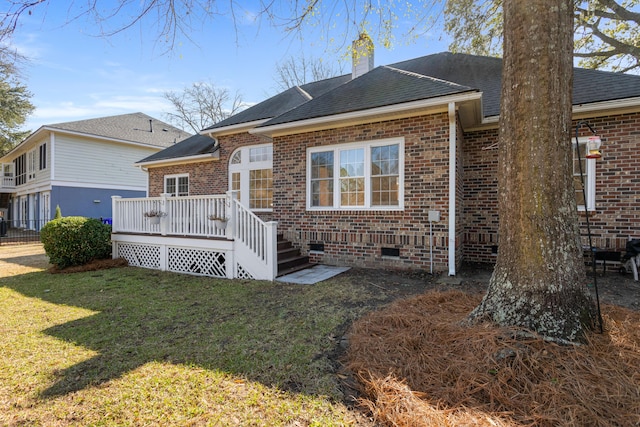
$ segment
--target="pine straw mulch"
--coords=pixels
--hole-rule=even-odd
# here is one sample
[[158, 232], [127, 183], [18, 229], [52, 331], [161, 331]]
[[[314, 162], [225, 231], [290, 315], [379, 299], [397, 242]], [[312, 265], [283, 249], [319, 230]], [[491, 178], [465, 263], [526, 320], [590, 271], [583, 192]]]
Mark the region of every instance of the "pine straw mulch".
[[605, 328], [604, 334], [590, 334], [587, 345], [565, 346], [534, 338], [514, 338], [514, 331], [485, 324], [469, 326], [460, 323], [479, 302], [482, 296], [458, 291], [433, 291], [414, 298], [398, 301], [382, 311], [374, 312], [356, 322], [350, 331], [346, 367], [359, 377], [364, 397], [359, 401], [370, 410], [377, 423], [394, 426], [627, 426], [640, 425], [640, 313], [611, 305], [602, 305]]
[[123, 258], [118, 258], [114, 259], [108, 258], [106, 259], [95, 259], [85, 264], [81, 265], [65, 267], [61, 269], [54, 265], [49, 268], [48, 272], [52, 274], [60, 274], [75, 273], [91, 271], [96, 271], [106, 269], [124, 267], [128, 266], [128, 261]]

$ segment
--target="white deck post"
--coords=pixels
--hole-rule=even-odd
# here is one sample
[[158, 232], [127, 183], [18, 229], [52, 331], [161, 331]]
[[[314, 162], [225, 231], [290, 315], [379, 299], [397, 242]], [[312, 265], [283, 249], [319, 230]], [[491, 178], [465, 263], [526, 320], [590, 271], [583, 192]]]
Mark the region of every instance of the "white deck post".
[[226, 274], [228, 279], [232, 279], [236, 278], [235, 263], [235, 250], [236, 249], [225, 252], [225, 266]]
[[160, 217], [160, 234], [164, 236], [168, 235], [167, 234], [168, 216], [167, 205], [167, 198], [172, 195], [169, 193], [162, 193], [160, 203], [160, 211], [165, 213], [165, 215]]
[[266, 245], [267, 253], [266, 260], [268, 272], [269, 280], [274, 281], [277, 275], [277, 266], [278, 262], [277, 257], [277, 221], [270, 221], [266, 223]]
[[122, 197], [117, 195], [113, 195], [112, 197], [111, 195], [112, 203], [112, 232], [118, 232], [120, 229], [120, 225], [121, 219], [120, 219], [118, 214], [119, 212], [117, 207], [117, 203]]
[[225, 215], [228, 219], [227, 225], [225, 233], [227, 239], [234, 240], [235, 238], [235, 228], [237, 220], [237, 213], [235, 207], [234, 201], [237, 197], [237, 191], [227, 191], [226, 194], [227, 198], [225, 202]]

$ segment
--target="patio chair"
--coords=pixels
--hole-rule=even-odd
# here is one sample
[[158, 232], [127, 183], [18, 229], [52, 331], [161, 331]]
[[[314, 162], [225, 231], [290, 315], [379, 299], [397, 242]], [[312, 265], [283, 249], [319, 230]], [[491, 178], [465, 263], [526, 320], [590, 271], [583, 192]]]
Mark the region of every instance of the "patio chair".
[[622, 260], [621, 272], [624, 273], [631, 271], [634, 277], [634, 281], [638, 281], [638, 270], [640, 266], [640, 239], [630, 239], [627, 243], [625, 248], [626, 252]]

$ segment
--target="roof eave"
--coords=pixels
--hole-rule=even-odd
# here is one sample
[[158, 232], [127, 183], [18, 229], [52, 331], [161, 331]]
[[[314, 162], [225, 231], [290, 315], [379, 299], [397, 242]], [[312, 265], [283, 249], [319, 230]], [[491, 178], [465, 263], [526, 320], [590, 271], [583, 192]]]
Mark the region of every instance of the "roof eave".
[[248, 131], [266, 122], [272, 118], [267, 118], [248, 122], [211, 129], [205, 129], [200, 131], [199, 134], [209, 136], [216, 137], [226, 135], [239, 133]]
[[176, 164], [182, 164], [193, 163], [220, 160], [219, 150], [217, 150], [213, 153], [210, 153], [198, 155], [190, 156], [161, 159], [143, 162], [144, 161], [136, 162], [135, 164], [136, 166], [145, 168], [154, 167], [161, 167], [170, 166]]
[[[621, 99], [573, 105], [572, 114], [573, 119], [578, 119], [582, 118], [606, 116], [614, 114], [622, 114], [630, 112], [636, 112], [640, 111], [640, 97], [632, 97], [634, 98]], [[466, 131], [475, 131], [498, 127], [499, 123], [499, 115], [484, 117], [479, 124], [464, 130]]]
[[572, 111], [574, 118], [580, 118], [584, 116], [592, 117], [597, 116], [611, 115], [612, 113], [621, 114], [627, 112], [635, 112], [640, 111], [640, 97], [634, 97], [630, 98], [597, 102], [585, 104], [578, 104], [573, 106], [573, 111]]
[[449, 103], [459, 103], [473, 101], [481, 101], [482, 93], [475, 91], [458, 94], [432, 98], [404, 103], [332, 115], [254, 128], [248, 131], [250, 133], [272, 137], [278, 135], [284, 135], [298, 132], [306, 128], [318, 129], [331, 128], [337, 123], [342, 122], [355, 122], [383, 116], [396, 115], [405, 113], [408, 114], [414, 111], [427, 109], [442, 106], [446, 107]]

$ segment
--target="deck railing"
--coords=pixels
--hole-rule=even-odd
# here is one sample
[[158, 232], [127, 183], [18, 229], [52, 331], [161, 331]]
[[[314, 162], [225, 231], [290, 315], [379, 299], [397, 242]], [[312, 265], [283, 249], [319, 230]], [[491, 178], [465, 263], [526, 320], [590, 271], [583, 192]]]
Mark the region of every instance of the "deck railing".
[[161, 197], [141, 198], [122, 198], [118, 196], [112, 196], [112, 233], [124, 233], [184, 237], [225, 239], [234, 241], [234, 257], [243, 261], [244, 270], [255, 270], [250, 272], [255, 277], [274, 279], [277, 272], [277, 223], [273, 222], [266, 223], [241, 204], [232, 192], [222, 195], [174, 197], [164, 193]]
[[185, 197], [170, 197], [166, 196], [146, 198], [122, 198], [114, 195], [112, 208], [113, 220], [113, 232], [160, 234], [166, 236], [220, 237], [227, 238], [227, 226], [222, 227], [209, 217], [229, 218], [228, 212], [228, 195], [189, 196]]

